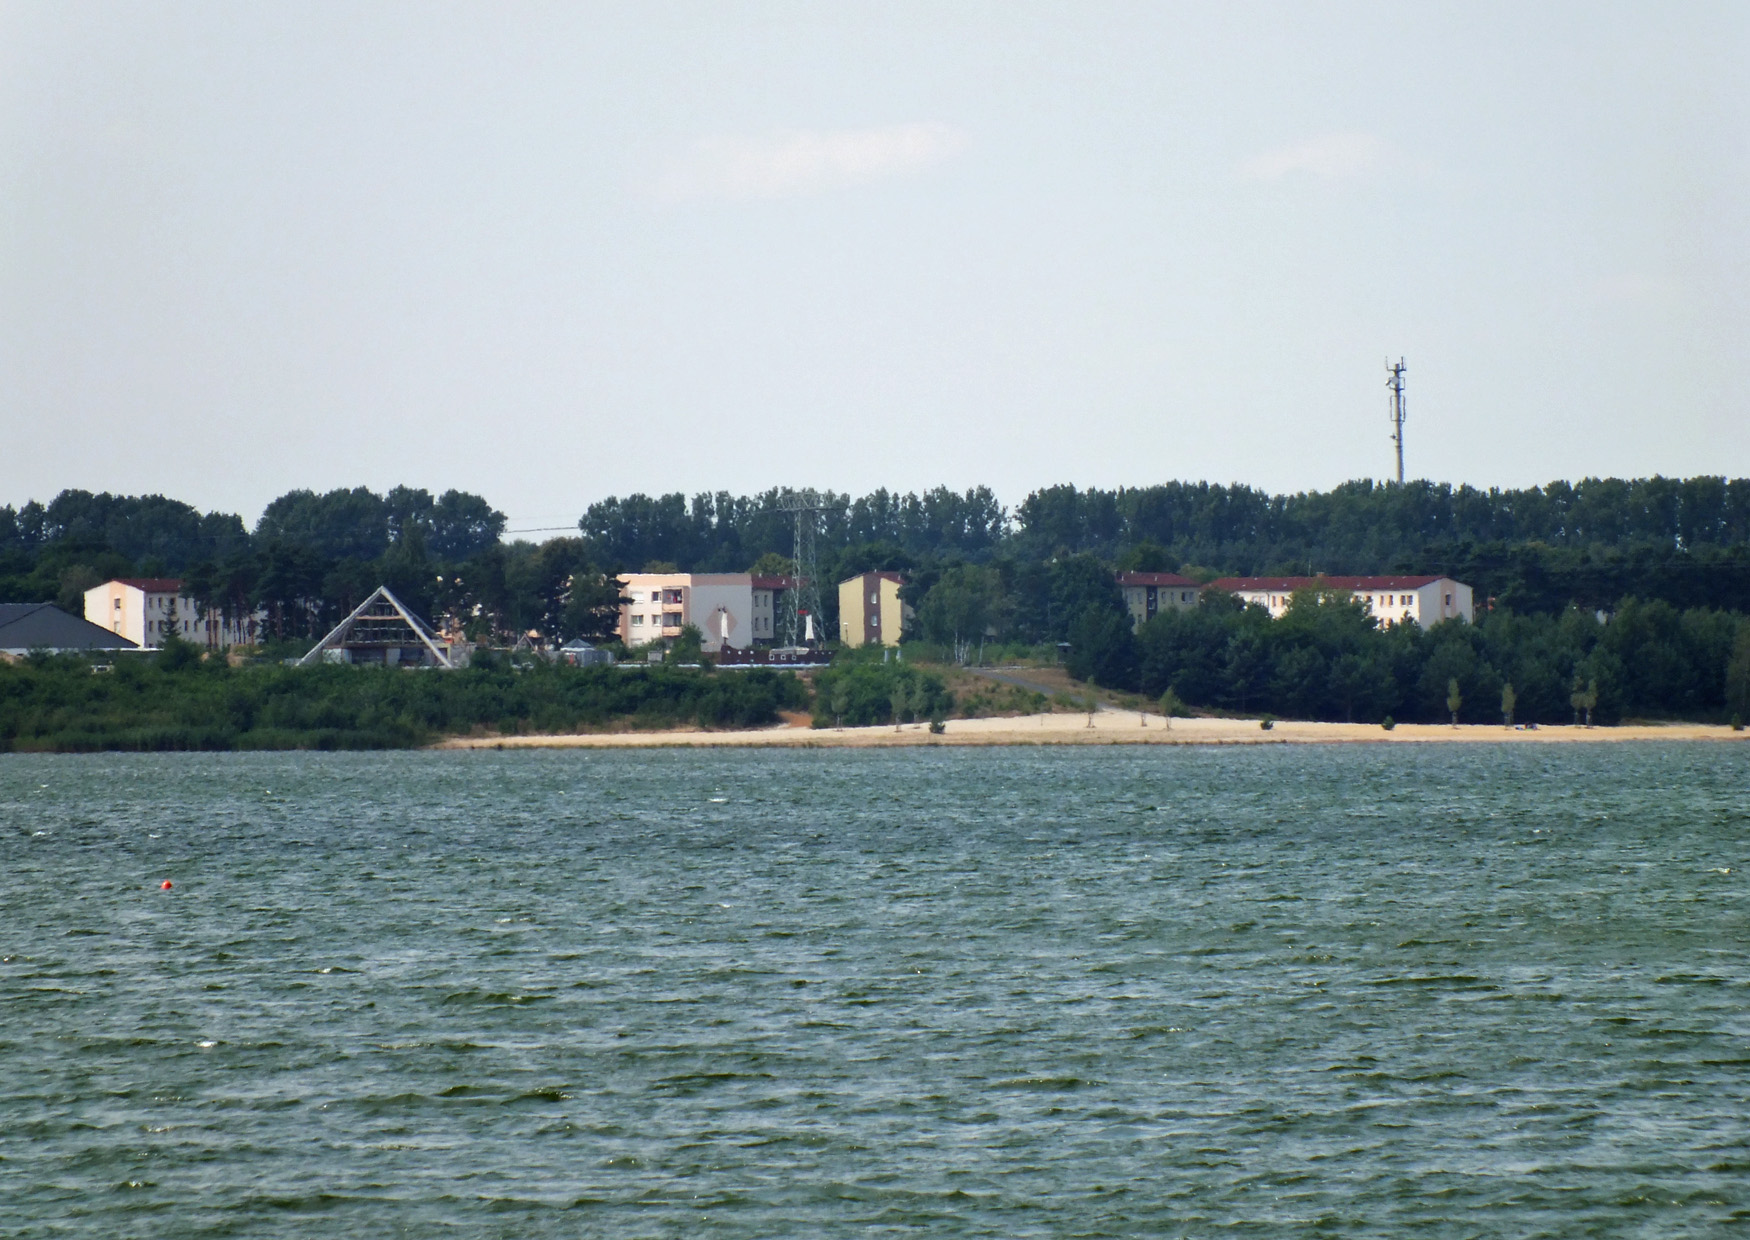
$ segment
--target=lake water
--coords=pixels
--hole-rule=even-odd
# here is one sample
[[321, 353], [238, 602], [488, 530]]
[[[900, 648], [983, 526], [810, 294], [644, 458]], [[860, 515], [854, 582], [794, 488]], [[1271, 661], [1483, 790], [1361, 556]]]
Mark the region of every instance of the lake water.
[[0, 1234], [11, 1236], [1301, 1236], [1714, 1236], [1750, 1231], [1750, 747], [1696, 744], [723, 752], [0, 757]]

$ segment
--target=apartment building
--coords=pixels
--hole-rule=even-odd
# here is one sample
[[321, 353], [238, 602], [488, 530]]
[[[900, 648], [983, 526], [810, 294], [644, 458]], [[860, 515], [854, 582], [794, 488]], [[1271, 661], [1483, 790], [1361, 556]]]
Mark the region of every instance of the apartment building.
[[1224, 578], [1211, 583], [1211, 588], [1228, 591], [1251, 603], [1268, 608], [1273, 618], [1279, 618], [1286, 610], [1295, 591], [1309, 589], [1344, 592], [1358, 598], [1382, 624], [1415, 623], [1427, 627], [1451, 618], [1474, 620], [1473, 588], [1447, 577], [1421, 576], [1321, 576]]
[[658, 573], [619, 574], [622, 596], [619, 637], [630, 648], [678, 637], [687, 624], [699, 628], [705, 653], [717, 653], [726, 647], [741, 649], [774, 643], [779, 597], [789, 585], [787, 578], [744, 574]]
[[158, 648], [169, 634], [216, 651], [255, 643], [265, 632], [266, 616], [264, 610], [245, 617], [228, 618], [218, 609], [201, 610], [185, 590], [185, 582], [175, 578], [116, 579], [85, 591], [84, 618], [147, 649]]
[[1168, 608], [1185, 609], [1196, 607], [1205, 587], [1198, 581], [1170, 573], [1136, 572], [1117, 573], [1117, 581], [1135, 628], [1139, 628], [1160, 611]]
[[899, 592], [905, 578], [896, 572], [868, 572], [842, 581], [838, 587], [839, 617], [839, 639], [847, 647], [858, 647], [868, 645], [899, 646], [904, 627], [913, 617], [912, 609], [901, 601]]

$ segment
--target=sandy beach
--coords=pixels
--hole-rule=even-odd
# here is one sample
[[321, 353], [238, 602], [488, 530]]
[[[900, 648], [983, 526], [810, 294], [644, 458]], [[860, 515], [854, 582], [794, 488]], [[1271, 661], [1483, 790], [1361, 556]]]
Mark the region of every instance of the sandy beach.
[[1266, 731], [1254, 720], [1165, 718], [1159, 715], [1104, 708], [1090, 720], [1086, 714], [1056, 714], [947, 721], [944, 733], [931, 735], [926, 724], [818, 730], [795, 723], [757, 730], [690, 730], [453, 738], [434, 746], [441, 749], [687, 747], [833, 747], [1165, 744], [1170, 745], [1416, 743], [1605, 743], [1654, 740], [1744, 741], [1750, 734], [1719, 725], [1683, 724], [1603, 727], [1547, 726], [1525, 729], [1488, 725], [1401, 724], [1389, 732], [1378, 725], [1279, 721]]

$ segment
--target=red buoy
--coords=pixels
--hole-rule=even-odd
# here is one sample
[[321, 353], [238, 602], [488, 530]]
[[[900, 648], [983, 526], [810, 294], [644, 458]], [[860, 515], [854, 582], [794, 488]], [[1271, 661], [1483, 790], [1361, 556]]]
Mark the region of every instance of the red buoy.
[[165, 879], [161, 885], [161, 890], [171, 890], [173, 886], [172, 880]]

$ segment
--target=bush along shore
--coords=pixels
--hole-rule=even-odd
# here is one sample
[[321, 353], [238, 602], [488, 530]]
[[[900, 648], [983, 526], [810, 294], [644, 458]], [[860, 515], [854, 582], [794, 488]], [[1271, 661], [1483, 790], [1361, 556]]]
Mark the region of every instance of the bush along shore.
[[794, 674], [759, 670], [730, 673], [662, 666], [579, 668], [536, 661], [520, 665], [489, 657], [454, 673], [329, 665], [306, 668], [259, 664], [233, 667], [184, 647], [149, 656], [124, 656], [108, 666], [69, 656], [33, 657], [0, 666], [0, 751], [39, 752], [403, 748], [423, 745], [445, 736], [485, 733], [518, 734], [677, 727], [746, 728], [776, 723], [780, 711], [805, 708], [809, 694]]

